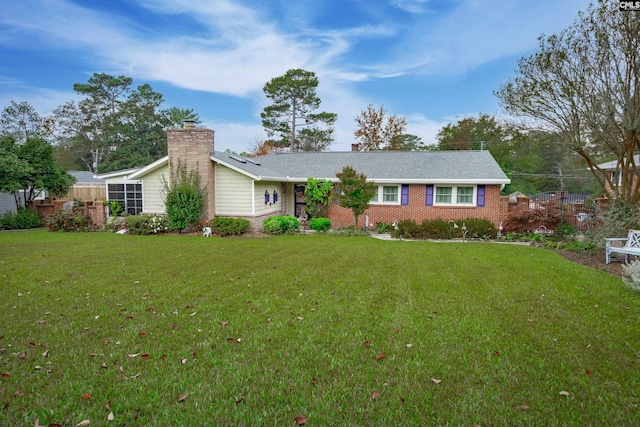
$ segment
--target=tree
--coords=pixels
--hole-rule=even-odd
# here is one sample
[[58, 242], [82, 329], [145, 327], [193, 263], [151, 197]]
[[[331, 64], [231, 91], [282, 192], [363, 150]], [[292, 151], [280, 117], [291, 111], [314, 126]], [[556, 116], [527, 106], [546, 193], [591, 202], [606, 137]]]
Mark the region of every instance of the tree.
[[363, 173], [358, 173], [355, 169], [350, 166], [345, 166], [342, 171], [335, 175], [340, 180], [337, 184], [337, 194], [340, 206], [351, 209], [354, 215], [356, 229], [358, 226], [358, 218], [369, 206], [370, 201], [376, 193], [376, 187], [373, 183], [367, 182], [367, 176]]
[[[569, 147], [581, 156], [605, 193], [611, 198], [618, 198], [632, 205], [640, 202], [640, 182], [634, 156], [640, 149], [640, 62], [638, 48], [640, 44], [640, 17], [637, 13], [620, 11], [616, 2], [599, 0], [596, 5], [591, 4], [586, 12], [580, 13], [574, 24], [558, 34], [539, 38], [539, 52], [520, 60], [516, 76], [495, 93], [508, 113], [534, 119], [538, 127], [555, 132], [561, 137], [561, 143]], [[617, 162], [616, 175], [623, 177], [620, 186], [613, 182], [610, 174], [596, 165], [603, 156], [615, 158]]]
[[200, 185], [201, 179], [196, 169], [189, 170], [186, 164], [178, 160], [177, 166], [170, 163], [170, 176], [168, 181], [164, 176], [161, 178], [165, 200], [166, 211], [171, 228], [181, 231], [189, 225], [198, 222], [202, 216], [202, 211], [204, 203], [204, 191]]
[[0, 116], [0, 135], [11, 136], [19, 143], [24, 143], [28, 137], [44, 136], [47, 132], [46, 126], [47, 122], [46, 118], [41, 116], [28, 102], [16, 102], [11, 100], [9, 106], [5, 107]]
[[484, 114], [479, 114], [478, 118], [472, 117], [466, 117], [458, 121], [454, 124], [450, 123], [444, 126], [437, 134], [438, 150], [479, 150], [483, 149], [490, 144], [493, 146], [497, 143], [506, 143], [513, 138], [516, 130], [514, 127], [509, 127], [504, 123], [500, 123], [495, 117]]
[[256, 141], [250, 153], [250, 157], [256, 157], [280, 152], [282, 150], [278, 145], [276, 141], [272, 140], [265, 141]]
[[388, 115], [387, 111], [382, 105], [377, 109], [370, 103], [366, 110], [362, 111], [360, 115], [355, 118], [358, 128], [354, 133], [355, 138], [360, 138], [360, 148], [364, 151], [368, 151], [384, 149], [393, 146], [393, 141], [401, 136], [406, 128], [407, 122], [405, 118], [394, 115]]
[[152, 89], [150, 85], [144, 84], [132, 90], [132, 78], [122, 76], [116, 77], [102, 73], [96, 73], [85, 83], [74, 83], [74, 90], [86, 97], [77, 103], [71, 101], [54, 110], [56, 129], [55, 135], [61, 157], [66, 153], [76, 153], [78, 162], [93, 172], [106, 172], [112, 170], [143, 166], [165, 155], [167, 151], [165, 130], [171, 123], [170, 118], [166, 112], [160, 109], [164, 101], [162, 95]]
[[419, 151], [429, 149], [424, 144], [421, 138], [416, 135], [410, 134], [401, 134], [394, 137], [389, 145], [383, 148], [384, 150], [397, 151]]
[[305, 209], [310, 218], [326, 217], [328, 207], [331, 201], [331, 196], [333, 192], [333, 183], [322, 179], [316, 179], [309, 177], [305, 187], [305, 202], [306, 204]]
[[[276, 135], [280, 137], [279, 145], [289, 147], [290, 151], [298, 151], [302, 141], [296, 135], [297, 127], [304, 127], [307, 132], [302, 134], [306, 138], [313, 137], [317, 141], [322, 141], [321, 147], [326, 148], [332, 140], [333, 126], [337, 118], [337, 114], [324, 112], [315, 113], [321, 102], [320, 98], [316, 96], [316, 89], [319, 82], [314, 72], [299, 69], [290, 69], [283, 76], [275, 77], [264, 85], [263, 90], [268, 99], [273, 101], [272, 105], [265, 107], [261, 115], [263, 126], [270, 137]], [[317, 127], [322, 123], [324, 127]]]
[[[3, 172], [0, 178], [0, 190], [13, 194], [18, 208], [26, 208], [26, 203], [36, 198], [43, 190], [47, 190], [54, 196], [63, 196], [75, 182], [75, 178], [57, 166], [54, 158], [52, 146], [42, 138], [36, 137], [29, 137], [23, 144], [17, 145], [13, 137], [3, 137], [0, 146], [0, 168]], [[23, 200], [19, 197], [20, 191], [24, 196]]]
[[177, 107], [171, 107], [163, 112], [167, 117], [169, 121], [172, 126], [180, 128], [184, 127], [184, 120], [193, 120], [195, 124], [201, 123], [199, 116], [193, 109], [181, 109]]

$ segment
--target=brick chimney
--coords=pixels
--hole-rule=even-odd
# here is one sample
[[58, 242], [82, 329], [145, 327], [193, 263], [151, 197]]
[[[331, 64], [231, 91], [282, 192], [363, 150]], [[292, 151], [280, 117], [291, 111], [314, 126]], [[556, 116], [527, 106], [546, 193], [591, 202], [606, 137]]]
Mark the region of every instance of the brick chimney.
[[175, 128], [167, 130], [167, 135], [168, 155], [170, 163], [175, 168], [180, 160], [181, 164], [186, 164], [189, 170], [196, 169], [199, 173], [202, 186], [205, 190], [205, 195], [203, 211], [204, 219], [209, 220], [215, 218], [215, 174], [213, 162], [210, 159], [210, 153], [214, 151], [214, 131], [206, 128], [197, 128], [190, 124], [185, 123], [185, 128]]

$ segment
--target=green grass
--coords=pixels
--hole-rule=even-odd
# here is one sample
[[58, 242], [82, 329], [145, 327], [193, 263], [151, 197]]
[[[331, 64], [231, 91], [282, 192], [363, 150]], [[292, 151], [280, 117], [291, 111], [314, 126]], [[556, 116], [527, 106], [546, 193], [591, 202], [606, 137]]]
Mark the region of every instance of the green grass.
[[[569, 262], [549, 251], [517, 245], [381, 241], [368, 238], [337, 238], [314, 236], [288, 236], [259, 239], [230, 239], [171, 236], [123, 236], [105, 233], [69, 234], [34, 231], [0, 233], [0, 374], [0, 425], [75, 424], [90, 418], [91, 425], [162, 426], [228, 425], [267, 426], [295, 425], [295, 416], [307, 416], [309, 425], [527, 425], [636, 425], [640, 416], [640, 294], [629, 289], [619, 278]], [[106, 421], [111, 411], [116, 420]]]

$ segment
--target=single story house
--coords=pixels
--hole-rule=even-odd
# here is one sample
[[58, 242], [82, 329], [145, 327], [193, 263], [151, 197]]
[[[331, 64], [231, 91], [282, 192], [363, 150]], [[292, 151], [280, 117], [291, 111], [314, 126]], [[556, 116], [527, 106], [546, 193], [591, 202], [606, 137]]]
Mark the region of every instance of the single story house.
[[[168, 130], [168, 155], [144, 167], [101, 174], [95, 177], [105, 180], [107, 199], [120, 201], [128, 214], [150, 213], [161, 214], [165, 212], [162, 180], [169, 177], [170, 165], [180, 162], [198, 170], [206, 196], [204, 212], [205, 218], [224, 217], [246, 218], [251, 222], [253, 230], [261, 230], [263, 219], [278, 215], [304, 216], [304, 188], [309, 177], [337, 182], [336, 174], [347, 165], [366, 174], [368, 180], [377, 185], [377, 193], [365, 214], [371, 224], [411, 219], [419, 223], [426, 219], [456, 220], [473, 217], [490, 220], [497, 226], [506, 217], [508, 206], [507, 200], [501, 201], [500, 190], [510, 181], [488, 151], [428, 151], [412, 152], [392, 151], [356, 152], [300, 152], [273, 154], [252, 158], [241, 157], [214, 150], [214, 133], [211, 129], [187, 127]], [[334, 228], [355, 224], [352, 210], [340, 207], [335, 200], [329, 205], [328, 214]]]

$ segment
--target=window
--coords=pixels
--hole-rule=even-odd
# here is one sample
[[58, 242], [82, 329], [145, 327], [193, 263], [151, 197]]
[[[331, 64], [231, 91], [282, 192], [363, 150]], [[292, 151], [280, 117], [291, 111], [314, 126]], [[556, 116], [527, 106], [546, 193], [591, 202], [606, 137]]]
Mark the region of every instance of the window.
[[390, 186], [376, 186], [376, 193], [371, 199], [370, 203], [375, 204], [400, 204], [400, 186], [396, 185]]
[[452, 202], [452, 192], [453, 188], [451, 187], [436, 187], [436, 203], [439, 204], [451, 204]]
[[[475, 204], [476, 191], [474, 186], [435, 186], [435, 205], [467, 205], [471, 206]], [[482, 205], [484, 205], [484, 199], [481, 199]]]
[[142, 183], [114, 183], [112, 184], [108, 184], [108, 192], [107, 197], [109, 201], [116, 201], [120, 203], [122, 207], [122, 212], [131, 215], [136, 215], [142, 212], [143, 208], [142, 193]]
[[457, 204], [472, 204], [473, 202], [473, 187], [457, 187]]

